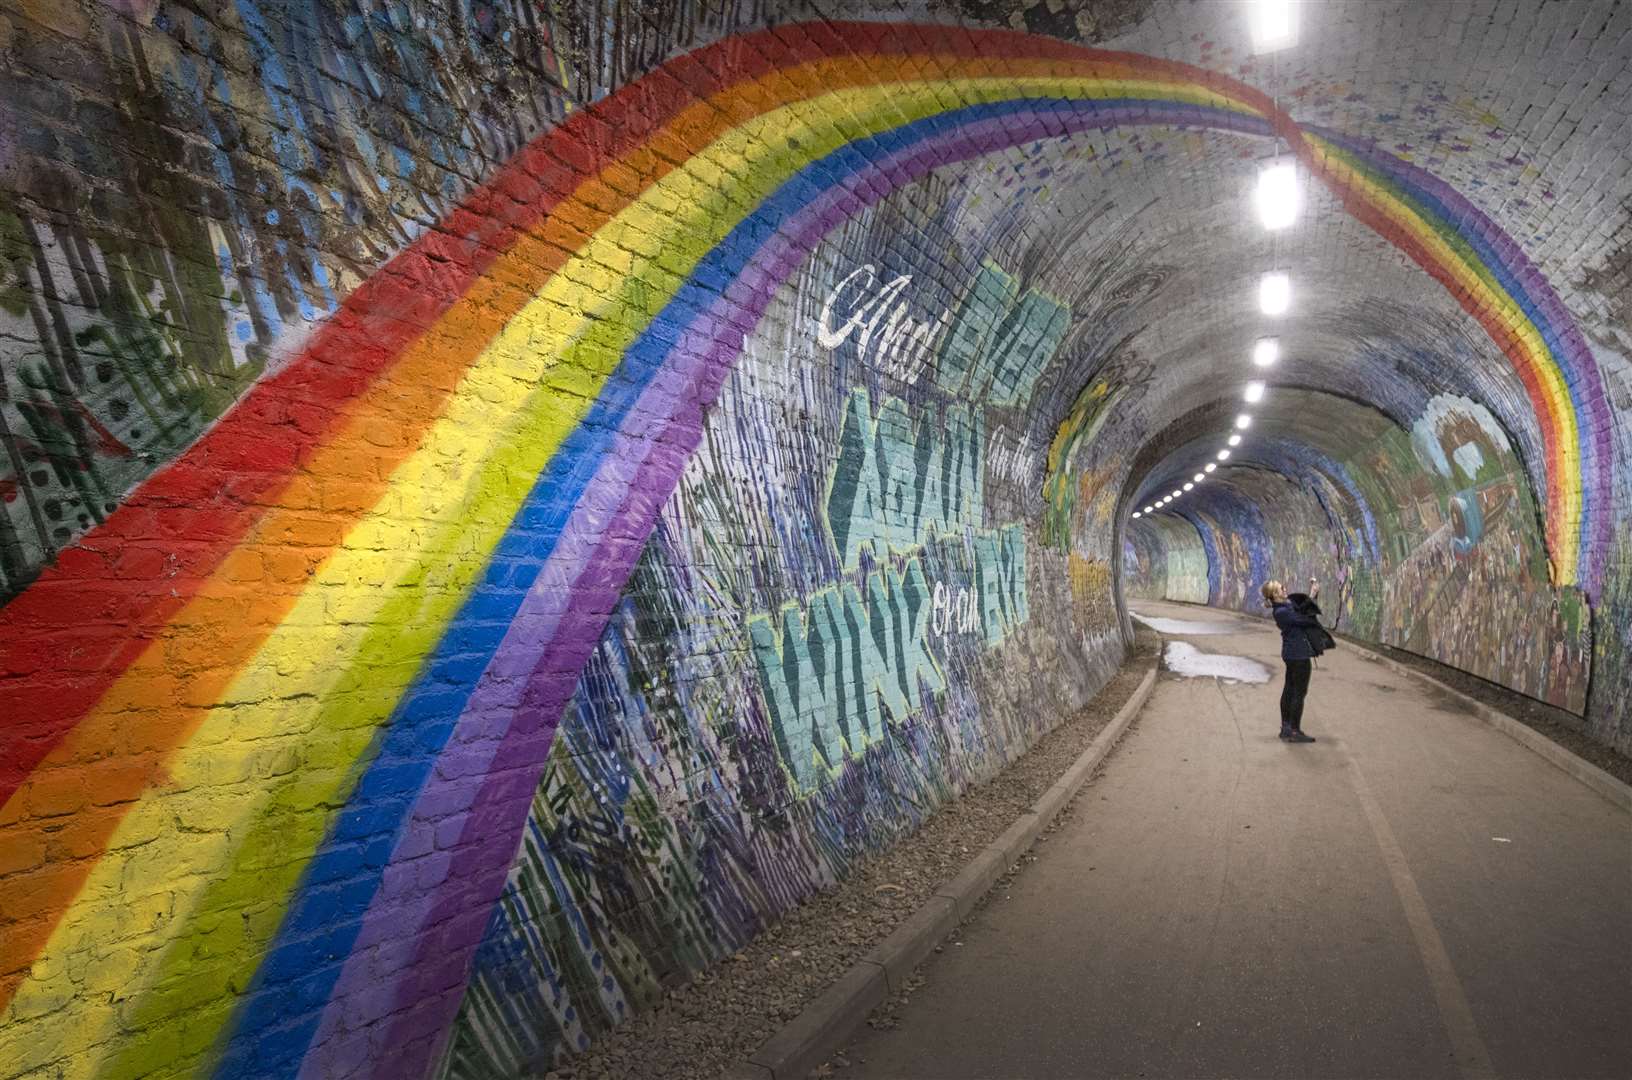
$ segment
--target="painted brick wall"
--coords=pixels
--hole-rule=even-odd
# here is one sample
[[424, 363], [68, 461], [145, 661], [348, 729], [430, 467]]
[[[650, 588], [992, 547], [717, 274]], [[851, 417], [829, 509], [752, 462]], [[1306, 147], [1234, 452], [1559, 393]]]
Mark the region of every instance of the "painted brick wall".
[[[738, 945], [1016, 755], [1105, 682], [1123, 655], [1115, 570], [1130, 546], [1165, 589], [1252, 574], [1121, 531], [1131, 488], [1185, 460], [1144, 461], [1181, 418], [1230, 391], [1219, 365], [1255, 333], [1238, 315], [1263, 238], [1226, 205], [1276, 134], [1304, 155], [1316, 228], [1278, 256], [1342, 270], [1347, 286], [1310, 285], [1308, 381], [1414, 422], [1441, 396], [1467, 398], [1507, 435], [1513, 488], [1540, 492], [1533, 541], [1594, 580], [1599, 679], [1626, 679], [1628, 651], [1602, 629], [1627, 600], [1624, 481], [1625, 314], [1609, 219], [1628, 185], [1574, 150], [1618, 132], [1559, 88], [1557, 117], [1474, 77], [1490, 58], [1597, 19], [1580, 97], [1622, 79], [1626, 16], [1606, 4], [1425, 27], [1413, 4], [1328, 27], [1308, 70], [1255, 63], [1231, 19], [1181, 3], [988, 3], [904, 8], [892, 24], [830, 22], [797, 7], [482, 3], [361, 7], [327, 1], [0, 3], [0, 914], [0, 1076], [517, 1076], [562, 1059]], [[1196, 538], [1237, 530], [1310, 562], [1305, 515], [1332, 511], [1336, 547], [1399, 496], [1391, 480], [1357, 497], [1334, 491], [1252, 511], [1221, 504]], [[1535, 308], [1548, 333], [1516, 344], [1491, 330], [1502, 273], [1537, 265], [1570, 306]], [[1411, 79], [1409, 43], [1435, 41], [1467, 60], [1465, 86]], [[1483, 259], [1441, 277], [1421, 238], [1444, 234]], [[1578, 459], [1556, 451], [1573, 417]], [[1116, 55], [1082, 47], [1116, 33]], [[1564, 380], [1538, 397], [1527, 376]]]
[[[1096, 354], [1063, 344], [1076, 318], [1060, 251], [1037, 242], [1038, 223], [1005, 220], [998, 192], [1029, 166], [1008, 147], [1058, 132], [1053, 116], [1013, 106], [1017, 82], [969, 84], [966, 71], [1043, 71], [1025, 38], [816, 25], [728, 40], [602, 97], [636, 68], [722, 28], [680, 25], [622, 42], [615, 63], [582, 55], [594, 34], [500, 10], [455, 10], [434, 26], [405, 15], [243, 4], [213, 22], [181, 8], [7, 10], [7, 75], [24, 93], [7, 133], [8, 378], [5, 691], [1, 1074], [511, 1075], [549, 1064], [718, 959], [970, 783], [988, 777], [1102, 685], [1121, 657], [1108, 571], [1040, 531], [1042, 457], [1058, 417], [1038, 388], [1080, 383]], [[109, 111], [76, 110], [42, 76], [64, 61]], [[926, 89], [900, 88], [926, 50], [942, 72]], [[1062, 51], [1057, 86], [1096, 78]]]
[[[1201, 602], [1261, 614], [1260, 586], [1274, 578], [1296, 592], [1312, 577], [1322, 580], [1326, 620], [1358, 638], [1419, 653], [1576, 713], [1588, 716], [1594, 638], [1593, 611], [1579, 589], [1554, 587], [1540, 526], [1543, 517], [1507, 436], [1488, 411], [1468, 398], [1435, 396], [1409, 429], [1396, 427], [1379, 414], [1323, 395], [1289, 392], [1277, 406], [1277, 416], [1298, 415], [1323, 434], [1307, 443], [1287, 444], [1276, 434], [1251, 435], [1191, 498], [1130, 523], [1125, 571], [1130, 595]], [[1205, 566], [1206, 580], [1200, 591], [1173, 577], [1172, 566]]]

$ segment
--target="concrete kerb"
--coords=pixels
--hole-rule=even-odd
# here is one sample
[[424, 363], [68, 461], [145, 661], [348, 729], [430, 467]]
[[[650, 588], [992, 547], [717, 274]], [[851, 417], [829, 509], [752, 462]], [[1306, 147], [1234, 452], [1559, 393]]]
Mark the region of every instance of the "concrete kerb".
[[1632, 812], [1632, 787], [1519, 721], [1482, 702], [1451, 687], [1423, 672], [1356, 644], [1346, 637], [1343, 644], [1357, 654], [1382, 665], [1396, 673], [1418, 680], [1453, 698], [1466, 707], [1481, 721], [1508, 736], [1628, 812]]
[[1160, 667], [1160, 639], [1155, 660], [1131, 697], [1065, 773], [1038, 801], [1000, 836], [971, 858], [962, 870], [822, 994], [743, 1062], [722, 1073], [719, 1080], [797, 1080], [827, 1059], [864, 1021], [866, 1016], [891, 993], [900, 989], [909, 975], [957, 925], [973, 911], [978, 902], [1030, 846], [1070, 800], [1122, 736], [1150, 696]]
[[749, 1059], [749, 1063], [767, 1069], [774, 1080], [804, 1076], [823, 1062], [840, 1043], [865, 1020], [868, 1014], [888, 996], [884, 969], [876, 964], [862, 960], [854, 965], [810, 1005], [762, 1045]]
[[891, 993], [899, 992], [917, 965], [931, 953], [936, 945], [959, 924], [960, 919], [955, 901], [938, 894], [931, 897], [862, 959], [884, 969], [888, 988]]

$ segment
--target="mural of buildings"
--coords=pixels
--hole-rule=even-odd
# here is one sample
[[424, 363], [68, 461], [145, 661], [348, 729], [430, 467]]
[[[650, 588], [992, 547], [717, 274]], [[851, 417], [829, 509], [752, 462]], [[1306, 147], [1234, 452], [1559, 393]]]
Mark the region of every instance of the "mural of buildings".
[[[0, 1077], [510, 1077], [550, 1067], [712, 964], [1018, 755], [1110, 680], [1126, 648], [1121, 591], [1246, 607], [1265, 573], [1326, 575], [1354, 631], [1447, 661], [1577, 711], [1606, 743], [1632, 740], [1632, 557], [1626, 308], [1607, 303], [1620, 263], [1527, 115], [1458, 85], [1408, 87], [1348, 69], [1343, 37], [1300, 72], [1263, 71], [1230, 34], [1179, 33], [1197, 17], [1181, 3], [913, 3], [891, 15], [768, 4], [345, 4], [337, 1], [0, 1]], [[1276, 137], [1301, 162], [1327, 250], [1378, 294], [1348, 307], [1322, 295], [1309, 385], [1331, 383], [1332, 423], [1270, 425], [1209, 497], [1127, 526], [1139, 493], [1197, 467], [1185, 419], [1220, 397], [1217, 350], [1249, 341], [1227, 313], [1248, 240], [1215, 206]], [[1539, 40], [1571, 18], [1625, 18], [1596, 2], [1531, 13]], [[1400, 3], [1369, 23], [1403, 41], [1433, 41]]]

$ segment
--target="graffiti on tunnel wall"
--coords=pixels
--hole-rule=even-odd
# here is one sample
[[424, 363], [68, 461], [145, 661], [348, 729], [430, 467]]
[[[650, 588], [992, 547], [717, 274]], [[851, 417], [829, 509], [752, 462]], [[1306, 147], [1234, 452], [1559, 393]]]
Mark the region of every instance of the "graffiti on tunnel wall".
[[[998, 407], [943, 390], [940, 380], [907, 378], [916, 367], [858, 337], [837, 344], [837, 369], [807, 362], [830, 348], [807, 301], [894, 235], [873, 217], [848, 230], [768, 311], [723, 399], [591, 666], [571, 708], [527, 822], [529, 835], [476, 958], [472, 981], [448, 1050], [451, 1075], [513, 1071], [582, 1044], [666, 987], [726, 954], [859, 856], [911, 828], [925, 811], [1023, 749], [1039, 730], [1020, 704], [1029, 681], [1004, 669], [1046, 664], [1081, 696], [1104, 676], [1034, 619], [1033, 611], [1061, 612], [1061, 559], [1029, 559], [1028, 526], [1002, 522], [1020, 493], [988, 468], [985, 424], [1002, 422]], [[940, 190], [911, 189], [883, 208], [956, 245]], [[575, 798], [588, 753], [603, 775], [625, 777], [608, 807]], [[609, 891], [630, 874], [655, 874], [649, 852], [661, 848], [662, 879]], [[767, 554], [753, 567], [716, 554], [722, 547]], [[896, 391], [873, 393], [844, 381], [859, 375]], [[1016, 634], [1025, 638], [1025, 652], [993, 653]], [[601, 838], [580, 855], [573, 828]], [[627, 851], [625, 866], [602, 866], [608, 850]], [[755, 469], [743, 469], [742, 446], [756, 446]], [[613, 997], [589, 975], [603, 971], [617, 989]], [[902, 304], [923, 303], [916, 289], [900, 290]]]
[[[512, 2], [354, 12], [339, 4], [235, 2], [198, 9], [154, 1], [126, 5], [30, 4], [1, 18], [11, 63], [0, 65], [0, 170], [0, 338], [28, 345], [7, 355], [0, 400], [0, 599], [22, 589], [64, 545], [105, 519], [127, 491], [191, 442], [376, 266], [452, 207], [457, 196], [572, 105], [559, 77], [570, 74], [574, 93], [592, 94], [623, 75], [600, 62], [595, 29]], [[628, 47], [650, 49], [649, 30], [631, 25]]]
[[[576, 7], [494, 3], [378, 7], [243, 2], [214, 12], [161, 2], [90, 7], [5, 2], [0, 428], [0, 678], [8, 724], [0, 734], [0, 1074], [146, 1075], [161, 1066], [203, 1075], [510, 1076], [548, 1066], [713, 962], [1016, 755], [1103, 684], [1122, 656], [1110, 586], [1115, 499], [1132, 446], [1100, 435], [1143, 391], [1131, 337], [1168, 278], [1087, 216], [1039, 226], [1020, 215], [1086, 133], [1139, 154], [1139, 131], [1187, 128], [1258, 141], [1278, 129], [1350, 209], [1477, 307], [1524, 329], [1503, 347], [1539, 387], [1579, 386], [1584, 417], [1600, 406], [1566, 317], [1495, 226], [1414, 164], [1323, 129], [1300, 129], [1248, 84], [1174, 62], [956, 26], [823, 22], [729, 37], [755, 5], [607, 28]], [[1605, 456], [1584, 424], [1578, 447], [1544, 462], [1563, 578], [1594, 573]], [[1469, 552], [1492, 544], [1506, 521], [1492, 488], [1460, 516]], [[1531, 403], [1553, 448], [1569, 442], [1571, 401], [1551, 389]]]
[[[1390, 426], [1357, 443], [1363, 447], [1326, 467], [1353, 480], [1352, 496], [1328, 482], [1323, 503], [1314, 484], [1292, 484], [1271, 474], [1231, 478], [1244, 497], [1211, 499], [1186, 514], [1194, 532], [1154, 519], [1151, 527], [1133, 529], [1134, 568], [1166, 565], [1166, 581], [1138, 568], [1129, 578], [1134, 593], [1197, 600], [1175, 577], [1175, 568], [1205, 559], [1208, 576], [1204, 601], [1241, 610], [1259, 610], [1258, 587], [1272, 577], [1296, 584], [1314, 576], [1326, 581], [1328, 613], [1355, 635], [1419, 653], [1580, 714], [1585, 711], [1591, 656], [1590, 611], [1579, 589], [1554, 587], [1538, 523], [1539, 511], [1505, 432], [1484, 407], [1466, 398], [1433, 397], [1408, 430]], [[1362, 540], [1367, 527], [1377, 532], [1375, 549]]]
[[1195, 526], [1183, 518], [1175, 515], [1151, 518], [1140, 528], [1128, 530], [1124, 537], [1123, 570], [1128, 596], [1171, 600], [1188, 603], [1205, 604], [1209, 599], [1209, 587], [1207, 555]]

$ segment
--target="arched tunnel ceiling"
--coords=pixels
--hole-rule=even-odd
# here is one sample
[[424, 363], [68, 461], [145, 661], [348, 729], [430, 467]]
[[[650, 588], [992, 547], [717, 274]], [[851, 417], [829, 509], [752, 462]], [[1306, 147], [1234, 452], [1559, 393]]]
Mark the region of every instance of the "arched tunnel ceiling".
[[[1199, 471], [1205, 478], [1198, 487], [1227, 488], [1245, 472], [1261, 469], [1281, 473], [1295, 480], [1317, 469], [1336, 473], [1335, 463], [1377, 440], [1389, 428], [1403, 426], [1370, 404], [1322, 391], [1287, 387], [1252, 409], [1253, 425], [1239, 432], [1230, 423], [1243, 406], [1229, 402], [1215, 402], [1183, 417], [1145, 447], [1134, 463], [1129, 488], [1129, 507], [1140, 509], [1193, 479]], [[1240, 435], [1240, 444], [1229, 448], [1225, 432]], [[1198, 491], [1192, 500], [1211, 498], [1211, 491]], [[1217, 453], [1228, 449], [1229, 457], [1220, 462]]]
[[[1572, 710], [1601, 741], [1632, 749], [1632, 257], [1632, 3], [1305, 2], [1295, 45], [1254, 57], [1244, 4], [1182, 0], [900, 0], [889, 5], [591, 3], [366, 5], [0, 2], [1, 441], [14, 461], [0, 481], [0, 717], [0, 845], [0, 912], [12, 912], [0, 980], [0, 1075], [137, 1074], [164, 1060], [219, 1075], [506, 1076], [571, 1053], [672, 977], [708, 968], [1089, 702], [1126, 658], [1123, 596], [1134, 592], [1252, 610], [1263, 578], [1330, 575], [1346, 627]], [[1183, 480], [1230, 430], [1258, 336], [1284, 346], [1235, 465], [1169, 513], [1131, 520], [1136, 493]], [[1304, 205], [1293, 227], [1270, 234], [1252, 214], [1255, 174], [1274, 154], [1298, 161]], [[1272, 321], [1253, 302], [1262, 271], [1292, 275], [1292, 312]], [[611, 862], [536, 837], [612, 837]]]
[[[1568, 315], [1540, 332], [1562, 360], [1539, 377], [1506, 339], [1506, 314], [1482, 326], [1490, 302], [1444, 273], [1412, 240], [1345, 204], [1350, 197], [1301, 169], [1302, 211], [1293, 227], [1271, 234], [1255, 219], [1251, 193], [1259, 167], [1288, 146], [1263, 134], [1225, 133], [1190, 124], [1087, 132], [1013, 150], [966, 197], [964, 214], [984, 231], [989, 248], [1031, 268], [1039, 285], [1081, 303], [1113, 271], [1129, 284], [1120, 321], [1079, 313], [1066, 364], [1049, 375], [1028, 426], [1044, 436], [1086, 386], [1104, 380], [1132, 388], [1105, 430], [1139, 446], [1198, 408], [1236, 403], [1247, 379], [1264, 378], [1273, 399], [1283, 386], [1309, 387], [1365, 402], [1405, 424], [1438, 395], [1469, 398], [1488, 408], [1515, 444], [1537, 498], [1545, 505], [1557, 485], [1550, 540], [1569, 565], [1580, 550], [1608, 544], [1610, 507], [1585, 524], [1582, 505], [1607, 499], [1614, 451], [1607, 391], [1576, 372], [1598, 376], [1584, 342], [1565, 342]], [[1222, 17], [1198, 34], [1190, 13], [1159, 5], [1128, 35], [1128, 50], [1183, 55], [1265, 91], [1307, 131], [1337, 132], [1434, 176], [1417, 200], [1440, 197], [1449, 220], [1483, 211], [1499, 222], [1477, 274], [1521, 248], [1531, 264], [1504, 271], [1565, 287], [1603, 247], [1589, 208], [1618, 206], [1632, 196], [1624, 163], [1625, 137], [1598, 129], [1622, 154], [1595, 152], [1581, 141], [1570, 114], [1609, 93], [1628, 80], [1623, 62], [1572, 69], [1569, 86], [1524, 43], [1601, 40], [1600, 30], [1566, 5], [1520, 10], [1509, 23], [1462, 21], [1429, 5], [1303, 5], [1299, 43], [1287, 52], [1251, 58], [1242, 18]], [[1265, 317], [1256, 306], [1257, 277], [1271, 268], [1291, 275], [1293, 308], [1285, 317]], [[1509, 58], [1504, 78], [1532, 94], [1497, 87], [1486, 69], [1445, 63], [1476, 43]], [[1256, 338], [1277, 337], [1283, 359], [1266, 371], [1248, 361]], [[1306, 438], [1294, 416], [1278, 426], [1284, 440]], [[1534, 295], [1538, 310], [1553, 302], [1544, 285]], [[1570, 311], [1591, 321], [1599, 310], [1577, 304]], [[1566, 140], [1573, 153], [1548, 155]]]
[[[1412, 415], [1435, 392], [1459, 393], [1490, 401], [1539, 453], [1539, 433], [1522, 385], [1505, 358], [1452, 297], [1375, 233], [1348, 215], [1332, 195], [1310, 180], [1301, 224], [1271, 238], [1251, 211], [1251, 187], [1273, 144], [1265, 138], [1157, 130], [1086, 135], [1015, 151], [968, 200], [972, 231], [995, 232], [989, 249], [1030, 270], [1039, 284], [1073, 303], [1077, 332], [1067, 339], [1067, 374], [1058, 381], [1052, 416], [1044, 408], [1036, 426], [1049, 430], [1089, 378], [1111, 376], [1138, 387], [1146, 404], [1138, 422], [1151, 434], [1198, 406], [1239, 395], [1247, 379], [1302, 383], [1373, 400], [1394, 416]], [[1288, 272], [1295, 290], [1293, 310], [1283, 317], [1262, 316], [1257, 307], [1258, 277], [1268, 269]], [[1120, 319], [1113, 322], [1091, 306], [1109, 274], [1122, 282]], [[1274, 368], [1259, 371], [1248, 360], [1259, 337], [1277, 337], [1283, 356]]]

